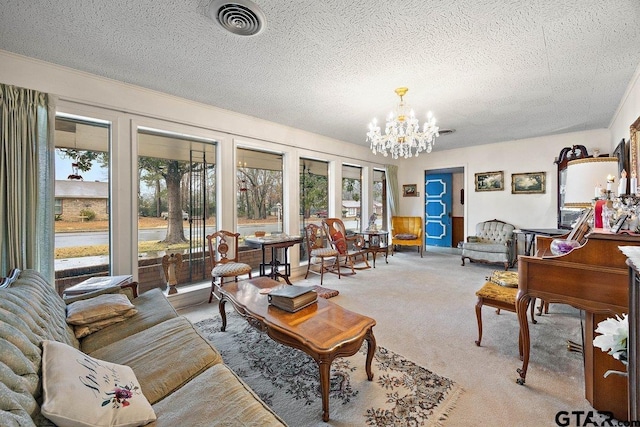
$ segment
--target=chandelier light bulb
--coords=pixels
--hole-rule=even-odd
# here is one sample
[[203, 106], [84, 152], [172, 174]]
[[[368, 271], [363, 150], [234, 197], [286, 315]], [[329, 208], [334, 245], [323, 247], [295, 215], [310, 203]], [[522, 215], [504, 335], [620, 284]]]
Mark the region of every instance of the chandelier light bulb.
[[[380, 131], [375, 118], [369, 125], [369, 132], [367, 132], [367, 142], [371, 142], [370, 148], [374, 154], [381, 153], [386, 157], [390, 153], [393, 159], [400, 157], [408, 158], [414, 156], [414, 149], [416, 158], [422, 150], [431, 153], [435, 142], [435, 138], [439, 136], [439, 129], [431, 111], [427, 115], [427, 119], [424, 123], [421, 133], [419, 121], [415, 116], [415, 112], [404, 103], [403, 96], [408, 92], [408, 88], [402, 87], [395, 90], [400, 99], [395, 111], [390, 113], [386, 122], [384, 136]], [[406, 113], [409, 109], [408, 118]]]

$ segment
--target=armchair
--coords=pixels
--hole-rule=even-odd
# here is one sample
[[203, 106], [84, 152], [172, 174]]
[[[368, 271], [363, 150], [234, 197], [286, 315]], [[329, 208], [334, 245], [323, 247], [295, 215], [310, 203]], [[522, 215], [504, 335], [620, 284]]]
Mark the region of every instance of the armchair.
[[392, 254], [394, 254], [394, 248], [397, 246], [417, 246], [422, 259], [424, 250], [422, 217], [392, 216], [391, 221]]
[[476, 235], [467, 237], [467, 242], [462, 242], [462, 266], [465, 266], [465, 257], [473, 262], [494, 263], [503, 263], [506, 271], [514, 262], [513, 239], [512, 241], [514, 226], [496, 219], [493, 220], [481, 222], [476, 225]]

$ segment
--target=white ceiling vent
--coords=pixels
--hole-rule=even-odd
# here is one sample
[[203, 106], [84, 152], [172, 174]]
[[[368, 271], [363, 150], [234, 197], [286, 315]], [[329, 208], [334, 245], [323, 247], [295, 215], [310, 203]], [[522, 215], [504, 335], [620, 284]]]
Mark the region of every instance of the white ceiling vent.
[[233, 1], [225, 0], [213, 0], [209, 6], [208, 11], [208, 15], [211, 19], [215, 20], [226, 30], [237, 35], [246, 36], [251, 36], [259, 34], [264, 28], [266, 24], [265, 16], [261, 9], [254, 3], [249, 0], [237, 0]]

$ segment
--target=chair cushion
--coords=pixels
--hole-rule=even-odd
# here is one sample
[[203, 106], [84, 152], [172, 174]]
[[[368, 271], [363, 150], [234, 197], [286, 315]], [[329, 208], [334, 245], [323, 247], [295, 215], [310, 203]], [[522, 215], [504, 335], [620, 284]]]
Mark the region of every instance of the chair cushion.
[[484, 286], [476, 292], [476, 296], [490, 300], [502, 302], [511, 305], [515, 306], [516, 302], [517, 288], [513, 288], [501, 286], [491, 282], [486, 282]]
[[316, 248], [318, 249], [313, 249], [311, 252], [311, 256], [314, 257], [328, 257], [337, 256], [339, 252], [334, 249], [330, 248]]
[[498, 285], [506, 287], [517, 288], [519, 281], [518, 276], [518, 272], [513, 271], [509, 271], [495, 270], [487, 279], [487, 280]]
[[251, 270], [251, 266], [247, 264], [241, 263], [230, 262], [223, 264], [219, 264], [214, 267], [211, 272], [212, 276], [217, 277], [225, 277], [236, 276], [244, 274], [248, 274]]
[[414, 240], [418, 238], [418, 236], [414, 234], [398, 234], [392, 237], [396, 238], [394, 239], [403, 240]]

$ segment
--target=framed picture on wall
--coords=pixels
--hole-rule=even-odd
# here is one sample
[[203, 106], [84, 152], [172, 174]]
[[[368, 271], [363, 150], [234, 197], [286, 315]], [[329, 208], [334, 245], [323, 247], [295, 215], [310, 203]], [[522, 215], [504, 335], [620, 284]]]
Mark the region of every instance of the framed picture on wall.
[[496, 172], [491, 172], [475, 173], [475, 191], [500, 191], [504, 190], [504, 176], [503, 171], [494, 171]]
[[[617, 146], [613, 152], [613, 157], [618, 157], [618, 177], [620, 177], [623, 170], [627, 171], [627, 176], [630, 176], [629, 163], [629, 153], [628, 146], [625, 142], [624, 137], [621, 142]], [[626, 188], [625, 193], [626, 195]]]
[[512, 174], [512, 194], [522, 194], [545, 193], [546, 172], [535, 172], [533, 173], [522, 173]]
[[418, 195], [417, 188], [417, 184], [409, 184], [407, 185], [403, 185], [403, 197], [417, 197]]

